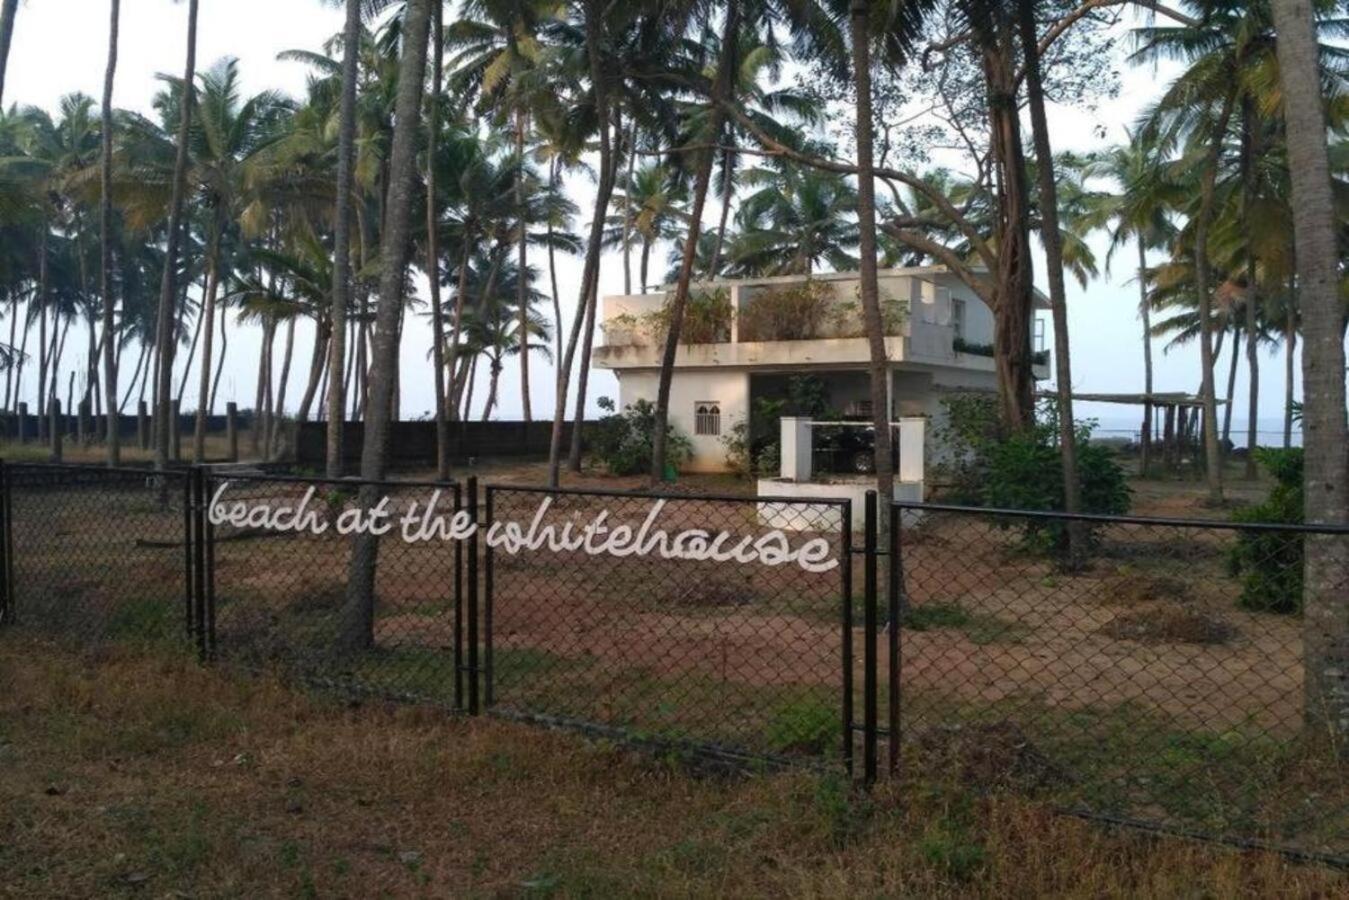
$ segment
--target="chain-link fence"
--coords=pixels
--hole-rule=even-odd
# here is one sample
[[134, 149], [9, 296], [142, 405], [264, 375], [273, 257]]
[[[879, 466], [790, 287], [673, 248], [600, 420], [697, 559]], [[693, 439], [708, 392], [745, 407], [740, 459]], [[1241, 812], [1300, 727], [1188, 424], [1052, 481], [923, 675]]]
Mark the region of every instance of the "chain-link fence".
[[[1156, 519], [1083, 517], [896, 503], [880, 528], [873, 496], [857, 513], [847, 501], [629, 493], [450, 483], [333, 481], [219, 468], [168, 471], [7, 464], [0, 475], [0, 621], [68, 643], [133, 642], [353, 693], [536, 720], [726, 758], [802, 762], [858, 770], [869, 782], [888, 759], [899, 778], [952, 779], [968, 790], [1016, 790], [1078, 814], [1349, 861], [1349, 761], [1318, 687], [1344, 678], [1317, 610], [1349, 599], [1349, 530]], [[1324, 561], [1304, 587], [1308, 553]]]
[[71, 642], [87, 643], [120, 639], [186, 647], [190, 620], [191, 545], [188, 526], [190, 478], [181, 470], [157, 474], [145, 470], [46, 465], [8, 465], [3, 470], [4, 549], [6, 588], [5, 619]]
[[[278, 670], [305, 681], [350, 692], [456, 707], [463, 706], [461, 606], [462, 546], [438, 540], [410, 540], [423, 521], [449, 521], [460, 508], [460, 487], [454, 483], [334, 480], [223, 471], [206, 477], [207, 582], [211, 653], [220, 661], [252, 670]], [[363, 541], [372, 555], [363, 558], [374, 580], [366, 589], [360, 565], [353, 565], [354, 549]]]
[[[486, 704], [495, 711], [559, 721], [588, 723], [664, 743], [704, 745], [729, 754], [826, 760], [850, 756], [851, 711], [852, 628], [849, 622], [851, 514], [847, 503], [488, 487], [485, 498], [487, 521], [518, 524], [521, 540], [513, 552], [488, 546], [486, 561]], [[755, 556], [757, 537], [776, 530], [771, 546], [789, 553], [813, 542], [823, 563], [810, 572], [796, 562]], [[602, 545], [613, 536], [621, 544], [617, 551]]]
[[[1349, 531], [1151, 519], [1112, 519], [906, 505], [893, 509], [910, 521], [899, 535], [901, 565], [895, 576], [900, 628], [899, 723], [904, 757], [915, 773], [946, 772], [991, 788], [1016, 787], [1074, 811], [1231, 840], [1250, 841], [1349, 858], [1349, 750], [1329, 727], [1306, 675], [1317, 662], [1308, 658], [1302, 603], [1349, 603]], [[1303, 590], [1304, 556], [1312, 540], [1323, 542], [1332, 568], [1318, 591]], [[1067, 566], [1070, 524], [1085, 547], [1076, 566]]]

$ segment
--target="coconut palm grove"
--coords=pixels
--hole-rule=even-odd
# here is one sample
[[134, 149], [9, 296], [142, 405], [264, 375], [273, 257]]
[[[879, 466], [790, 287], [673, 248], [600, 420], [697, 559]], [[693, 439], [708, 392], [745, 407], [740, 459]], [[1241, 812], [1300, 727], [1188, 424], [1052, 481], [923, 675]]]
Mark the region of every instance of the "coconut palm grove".
[[[199, 14], [228, 0], [83, 0], [81, 28], [107, 30], [106, 57], [64, 58], [59, 36], [25, 30], [46, 0], [0, 0], [0, 457], [168, 473], [221, 459], [228, 406], [230, 456], [259, 466], [352, 481], [351, 501], [368, 510], [407, 461], [403, 425], [428, 423], [419, 477], [443, 483], [504, 461], [462, 449], [467, 427], [500, 421], [535, 423], [536, 453], [517, 478], [554, 489], [769, 494], [797, 463], [788, 433], [796, 426], [823, 486], [863, 473], [886, 504], [904, 495], [904, 456], [918, 447], [917, 501], [1067, 514], [1169, 516], [1292, 529], [1296, 544], [1247, 542], [1212, 564], [1243, 580], [1240, 603], [1300, 640], [1294, 721], [1341, 768], [1349, 718], [1349, 539], [1349, 447], [1345, 354], [1349, 291], [1349, 7], [1337, 0], [291, 0], [342, 26], [320, 43], [302, 35], [274, 61], [301, 76], [286, 89], [258, 86], [245, 55], [199, 56]], [[690, 836], [730, 814], [700, 774], [592, 758], [568, 738], [483, 735], [482, 785], [471, 789], [507, 817], [510, 769], [539, 785], [530, 826], [548, 849], [520, 872], [487, 860], [536, 850], [487, 837], [489, 816], [463, 819], [483, 862], [445, 861], [404, 833], [377, 862], [392, 873], [349, 882], [346, 858], [315, 838], [319, 891], [285, 850], [234, 874], [167, 850], [173, 866], [78, 877], [25, 854], [80, 838], [30, 824], [0, 840], [0, 871], [29, 870], [20, 894], [169, 890], [188, 871], [187, 892], [365, 893], [752, 894], [1184, 894], [1191, 870], [1200, 893], [1334, 893], [1328, 870], [1308, 858], [1125, 835], [977, 794], [865, 795], [830, 781], [735, 782], [737, 809], [759, 809], [752, 852], [727, 835], [715, 852]], [[1020, 533], [1015, 554], [1054, 561], [1036, 583], [1135, 571], [1089, 516], [1042, 528], [995, 522], [988, 534]], [[281, 707], [413, 779], [408, 720], [339, 721], [270, 694], [268, 713], [204, 681], [198, 689], [266, 734]], [[610, 772], [625, 784], [627, 833], [646, 809], [686, 837], [666, 857], [626, 857], [620, 832], [555, 830]], [[357, 620], [338, 642], [353, 653], [382, 652], [375, 538], [357, 536], [335, 589]], [[125, 84], [127, 21], [149, 5], [177, 60], [148, 96], [129, 96]], [[32, 42], [67, 67], [104, 75], [101, 97], [74, 92], [41, 106], [11, 60]], [[152, 719], [164, 697], [131, 693], [139, 661], [118, 658], [123, 686], [67, 687], [74, 706], [108, 704]], [[54, 703], [60, 657], [11, 649], [8, 670], [35, 703]], [[913, 630], [965, 629], [969, 648], [1036, 637], [981, 638], [979, 612], [921, 615], [894, 607]], [[965, 380], [901, 373], [924, 328]], [[351, 774], [352, 796], [381, 797], [378, 760]], [[858, 341], [842, 375], [808, 369], [846, 347]], [[0, 760], [10, 732], [25, 715], [0, 707]], [[881, 554], [881, 586], [902, 580], [899, 560]], [[738, 399], [713, 379], [743, 364]], [[1191, 656], [1199, 678], [1237, 662]], [[46, 789], [53, 805], [79, 792], [59, 779]], [[1185, 744], [1201, 771], [1222, 753]], [[1259, 567], [1294, 546], [1277, 579]], [[900, 278], [927, 285], [896, 301]]]

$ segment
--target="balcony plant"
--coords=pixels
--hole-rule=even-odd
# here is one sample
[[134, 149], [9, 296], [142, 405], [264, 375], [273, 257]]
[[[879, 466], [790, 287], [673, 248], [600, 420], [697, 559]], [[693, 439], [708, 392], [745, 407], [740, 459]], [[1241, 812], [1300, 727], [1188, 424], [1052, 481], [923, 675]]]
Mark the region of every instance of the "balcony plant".
[[[697, 292], [690, 295], [686, 303], [680, 338], [682, 344], [699, 344], [729, 342], [732, 311], [729, 291], [723, 287], [714, 290]], [[671, 307], [668, 300], [662, 308], [643, 317], [651, 333], [660, 337], [658, 343], [663, 343], [670, 326]]]

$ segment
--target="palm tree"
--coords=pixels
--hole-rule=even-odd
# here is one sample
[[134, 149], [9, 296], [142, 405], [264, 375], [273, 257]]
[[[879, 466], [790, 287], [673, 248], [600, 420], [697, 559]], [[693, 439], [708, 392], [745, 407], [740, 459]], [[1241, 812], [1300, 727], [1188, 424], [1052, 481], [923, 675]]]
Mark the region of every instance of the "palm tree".
[[[361, 460], [361, 476], [368, 482], [359, 496], [363, 508], [370, 509], [378, 501], [376, 483], [386, 475], [389, 424], [392, 419], [400, 319], [404, 308], [416, 169], [416, 144], [420, 128], [432, 0], [407, 0], [402, 25], [402, 44], [398, 80], [394, 135], [389, 164], [389, 189], [381, 251], [380, 293], [375, 316], [375, 341]], [[378, 538], [370, 534], [357, 535], [352, 551], [340, 643], [350, 649], [367, 649], [374, 640], [374, 587]]]
[[117, 61], [120, 12], [120, 0], [110, 0], [110, 21], [108, 53], [102, 100], [102, 144], [100, 222], [102, 318], [105, 390], [107, 414], [106, 433], [108, 466], [114, 467], [120, 464], [120, 433], [117, 403], [117, 377], [115, 327], [115, 311], [116, 299], [113, 292], [113, 265], [110, 229], [112, 216], [113, 119], [112, 102]]
[[[551, 102], [556, 98], [547, 77], [539, 77], [545, 49], [538, 37], [544, 19], [557, 19], [562, 6], [553, 0], [472, 0], [448, 35], [453, 45], [463, 49], [454, 63], [458, 88], [475, 87], [485, 105], [495, 106], [499, 114], [511, 120], [515, 141], [517, 225], [516, 242], [518, 268], [523, 272], [528, 266], [527, 218], [523, 211], [526, 191], [525, 161], [528, 124], [532, 107], [542, 101]], [[522, 279], [516, 300], [521, 339], [526, 345], [520, 355], [522, 412], [526, 421], [532, 420], [528, 362], [528, 301]], [[477, 21], [468, 17], [476, 13], [483, 17]]]
[[[1310, 523], [1344, 523], [1349, 520], [1349, 486], [1346, 482], [1344, 449], [1349, 443], [1349, 424], [1346, 420], [1344, 309], [1340, 287], [1338, 232], [1331, 182], [1316, 27], [1309, 4], [1295, 0], [1271, 0], [1278, 36], [1277, 48], [1292, 188], [1297, 265], [1298, 304], [1304, 325], [1303, 370], [1305, 520]], [[1305, 715], [1310, 726], [1333, 737], [1349, 734], [1349, 687], [1344, 678], [1344, 648], [1349, 647], [1349, 624], [1342, 581], [1349, 559], [1345, 541], [1324, 535], [1307, 540], [1304, 577]]]
[[204, 328], [193, 451], [195, 461], [202, 462], [205, 457], [206, 420], [214, 399], [213, 378], [218, 385], [219, 374], [212, 371], [214, 318], [221, 285], [231, 277], [233, 265], [231, 249], [241, 250], [238, 227], [258, 232], [268, 229], [266, 207], [267, 199], [249, 190], [248, 179], [252, 158], [279, 137], [282, 120], [290, 107], [275, 92], [267, 91], [240, 101], [237, 59], [227, 58], [200, 77], [200, 89], [195, 93], [198, 115], [191, 143], [192, 169], [190, 175], [205, 219], [207, 286], [201, 318]]
[[843, 176], [791, 163], [779, 166], [754, 168], [742, 176], [744, 183], [756, 189], [742, 201], [737, 217], [738, 238], [729, 245], [729, 271], [757, 276], [811, 274], [822, 262], [837, 272], [856, 268], [857, 260], [853, 253], [861, 242], [856, 216], [858, 192]]
[[660, 242], [677, 239], [683, 231], [679, 227], [684, 218], [683, 206], [688, 197], [687, 185], [678, 172], [660, 164], [649, 164], [640, 168], [627, 179], [627, 190], [616, 194], [617, 211], [609, 216], [604, 241], [605, 247], [626, 246], [628, 235], [636, 234], [640, 240], [639, 285], [640, 293], [646, 293], [649, 287], [649, 268], [651, 251]]
[[695, 154], [697, 160], [689, 222], [680, 268], [670, 306], [670, 323], [663, 350], [654, 416], [651, 478], [655, 483], [665, 479], [666, 449], [669, 402], [674, 366], [685, 307], [687, 303], [701, 230], [701, 225], [715, 159], [715, 146], [721, 138], [726, 117], [723, 103], [731, 100], [733, 79], [737, 64], [736, 54], [739, 48], [741, 3], [729, 3], [723, 13], [723, 27], [717, 65], [709, 96], [713, 107], [706, 132], [699, 137], [711, 145]]
[[[1151, 341], [1152, 329], [1146, 277], [1148, 251], [1162, 249], [1175, 239], [1177, 230], [1168, 212], [1182, 203], [1181, 188], [1163, 164], [1157, 143], [1145, 140], [1141, 134], [1130, 133], [1128, 142], [1084, 159], [1084, 169], [1089, 176], [1107, 178], [1118, 192], [1101, 194], [1088, 214], [1095, 224], [1111, 224], [1109, 231], [1110, 243], [1106, 258], [1107, 270], [1115, 252], [1129, 241], [1135, 242], [1137, 254], [1137, 281], [1140, 294], [1139, 311], [1143, 324], [1144, 393], [1150, 397], [1155, 389]], [[1150, 463], [1153, 407], [1150, 402], [1144, 404], [1141, 432], [1141, 472], [1146, 476]]]
[[343, 54], [334, 222], [333, 274], [329, 319], [331, 339], [329, 347], [328, 368], [331, 380], [327, 400], [327, 426], [326, 473], [329, 478], [340, 477], [343, 469], [344, 371], [348, 309], [351, 305], [351, 243], [357, 115], [356, 110], [361, 28], [361, 0], [345, 0], [345, 23], [343, 35]]
[[[170, 399], [173, 353], [175, 300], [177, 295], [178, 253], [181, 238], [183, 210], [186, 191], [189, 159], [189, 145], [196, 76], [195, 68], [198, 8], [199, 0], [188, 0], [189, 6], [185, 73], [181, 83], [183, 95], [179, 98], [180, 117], [169, 214], [163, 277], [159, 304], [156, 340], [158, 363], [156, 404], [155, 468], [162, 473], [167, 469], [170, 446], [170, 428], [177, 428], [177, 422], [170, 422], [171, 412]], [[167, 501], [167, 480], [161, 479], [160, 502]]]
[[17, 14], [18, 0], [4, 0], [0, 7], [0, 108], [3, 108], [4, 89], [8, 58], [12, 40], [15, 19]]
[[[1082, 511], [1076, 459], [1076, 424], [1074, 420], [1062, 235], [1059, 223], [1059, 202], [1044, 98], [1036, 21], [1037, 0], [1018, 0], [1017, 13], [1038, 178], [1038, 207], [1041, 223], [1039, 232], [1046, 254], [1054, 337], [1060, 457], [1063, 471], [1064, 508], [1069, 514]], [[1070, 521], [1068, 525], [1069, 565], [1076, 568], [1085, 553], [1083, 529], [1080, 522]]]

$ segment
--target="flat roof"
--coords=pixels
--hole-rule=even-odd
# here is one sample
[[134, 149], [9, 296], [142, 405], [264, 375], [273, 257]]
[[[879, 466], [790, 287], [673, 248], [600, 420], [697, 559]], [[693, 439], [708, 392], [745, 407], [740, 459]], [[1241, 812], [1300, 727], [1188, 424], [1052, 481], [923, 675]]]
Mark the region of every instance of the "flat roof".
[[[1172, 406], [1185, 407], [1202, 406], [1204, 402], [1203, 397], [1183, 392], [1154, 392], [1150, 393], [1073, 393], [1072, 398], [1079, 401], [1139, 405], [1150, 403], [1155, 406]], [[1042, 396], [1049, 397], [1058, 396], [1053, 392], [1041, 392]], [[1215, 400], [1217, 405], [1225, 405], [1225, 400]]]

